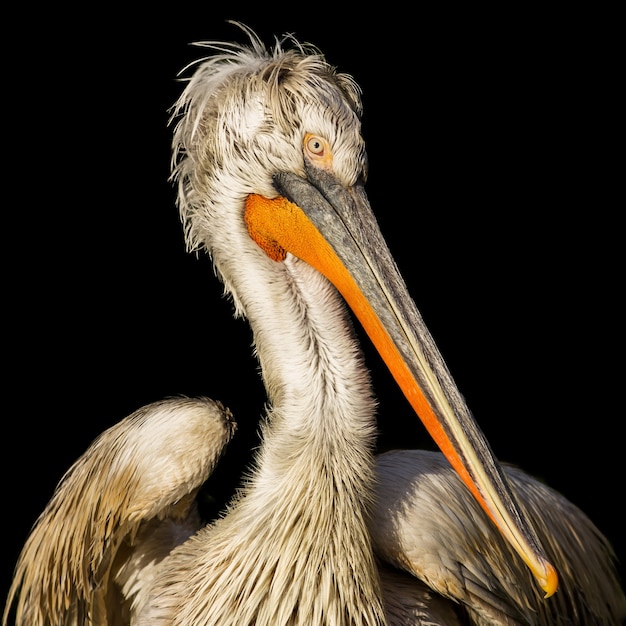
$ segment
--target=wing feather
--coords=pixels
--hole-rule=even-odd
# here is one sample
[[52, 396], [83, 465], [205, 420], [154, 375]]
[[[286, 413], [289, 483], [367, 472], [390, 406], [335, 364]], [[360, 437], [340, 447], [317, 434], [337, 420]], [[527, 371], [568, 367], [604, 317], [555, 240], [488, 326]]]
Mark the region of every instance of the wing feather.
[[14, 608], [17, 626], [105, 624], [112, 625], [128, 619], [128, 613], [140, 594], [142, 587], [153, 575], [158, 564], [171, 549], [200, 527], [194, 497], [213, 469], [236, 428], [231, 413], [220, 404], [209, 399], [172, 398], [145, 406], [101, 434], [63, 476], [50, 501], [35, 524], [18, 560], [3, 619], [4, 626]]
[[559, 493], [517, 468], [510, 466], [504, 468], [520, 506], [533, 522], [544, 548], [559, 572], [560, 582], [557, 594], [545, 600], [526, 566], [504, 540], [440, 453], [417, 450], [395, 450], [380, 455], [377, 460], [377, 505], [370, 528], [378, 557], [415, 576], [441, 595], [463, 605], [475, 624], [573, 624], [616, 625], [626, 616], [626, 600], [616, 572], [614, 552], [606, 539], [583, 512]]

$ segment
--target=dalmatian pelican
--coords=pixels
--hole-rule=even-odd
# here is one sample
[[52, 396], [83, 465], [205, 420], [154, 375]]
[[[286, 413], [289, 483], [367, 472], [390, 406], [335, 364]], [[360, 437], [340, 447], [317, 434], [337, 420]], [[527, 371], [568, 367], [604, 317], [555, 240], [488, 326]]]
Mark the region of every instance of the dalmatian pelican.
[[[520, 470], [499, 464], [466, 404], [409, 294], [377, 225], [366, 195], [367, 157], [360, 126], [362, 107], [359, 88], [352, 78], [330, 65], [319, 50], [288, 35], [268, 46], [242, 24], [247, 43], [205, 42], [209, 55], [197, 62], [171, 115], [174, 128], [172, 177], [178, 187], [178, 204], [189, 250], [207, 252], [237, 314], [249, 321], [267, 395], [267, 411], [261, 423], [262, 442], [239, 490], [216, 520], [201, 520], [196, 497], [236, 431], [230, 410], [210, 398], [170, 398], [145, 406], [101, 434], [66, 473], [30, 534], [18, 560], [3, 619], [4, 626], [14, 617], [18, 626], [145, 625], [353, 626], [395, 624], [617, 624], [626, 613], [626, 604], [609, 543], [581, 510], [544, 484]], [[442, 453], [400, 449], [375, 456], [376, 402], [352, 320], [361, 324]]]

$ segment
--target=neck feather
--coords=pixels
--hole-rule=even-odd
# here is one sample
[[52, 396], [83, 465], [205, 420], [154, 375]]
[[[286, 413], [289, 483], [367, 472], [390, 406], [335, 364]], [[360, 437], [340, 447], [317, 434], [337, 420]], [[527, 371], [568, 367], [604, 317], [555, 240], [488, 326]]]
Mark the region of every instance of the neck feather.
[[[263, 427], [263, 443], [248, 481], [224, 517], [179, 547], [170, 562], [171, 578], [164, 576], [160, 602], [170, 606], [168, 616], [176, 614], [176, 624], [201, 623], [308, 626], [322, 624], [382, 625], [384, 620], [378, 576], [367, 526], [373, 483], [374, 405], [369, 379], [343, 302], [334, 288], [312, 268], [290, 256], [283, 262], [267, 269], [274, 274], [247, 277], [249, 288], [238, 303], [251, 323], [268, 396], [268, 415]], [[196, 602], [176, 607], [177, 587], [192, 588]], [[158, 611], [147, 616], [158, 624]], [[204, 573], [190, 577], [187, 572]]]

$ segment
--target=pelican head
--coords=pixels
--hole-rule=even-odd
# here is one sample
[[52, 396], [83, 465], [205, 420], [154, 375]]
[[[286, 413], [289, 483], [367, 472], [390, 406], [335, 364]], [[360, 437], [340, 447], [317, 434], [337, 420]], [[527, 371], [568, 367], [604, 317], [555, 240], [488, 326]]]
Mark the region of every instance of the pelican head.
[[[262, 251], [251, 237], [245, 222], [242, 208], [246, 199], [252, 195], [275, 199], [278, 194], [274, 177], [282, 172], [291, 172], [302, 178], [306, 177], [307, 157], [333, 170], [334, 175], [347, 189], [366, 177], [367, 163], [364, 141], [360, 133], [360, 117], [362, 110], [359, 87], [349, 75], [335, 72], [314, 47], [301, 45], [293, 39], [294, 49], [285, 49], [280, 45], [269, 52], [252, 32], [248, 31], [252, 47], [246, 48], [233, 44], [223, 51], [200, 62], [175, 106], [173, 118], [180, 118], [174, 133], [173, 176], [178, 182], [178, 202], [189, 250], [205, 249], [212, 258], [219, 275], [234, 298], [246, 290], [228, 283], [253, 264], [234, 262], [240, 269], [225, 264], [252, 254], [258, 264]], [[237, 300], [238, 311], [243, 313], [246, 307]], [[264, 255], [266, 264], [274, 270], [270, 260]], [[332, 154], [328, 148], [332, 138]]]

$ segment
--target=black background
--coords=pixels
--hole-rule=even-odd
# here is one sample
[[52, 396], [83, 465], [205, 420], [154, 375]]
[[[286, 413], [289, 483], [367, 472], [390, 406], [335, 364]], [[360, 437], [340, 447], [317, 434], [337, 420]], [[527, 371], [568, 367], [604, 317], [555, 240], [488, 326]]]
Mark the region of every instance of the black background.
[[[617, 76], [612, 70], [615, 42], [611, 15], [453, 12], [382, 12], [338, 18], [327, 8], [308, 6], [300, 17], [276, 7], [233, 11], [182, 4], [140, 15], [97, 8], [87, 15], [33, 12], [3, 26], [16, 42], [5, 55], [5, 131], [4, 330], [4, 524], [3, 584], [6, 589], [22, 543], [65, 470], [100, 432], [144, 404], [173, 394], [206, 395], [222, 400], [235, 413], [240, 430], [218, 474], [225, 496], [236, 483], [249, 449], [256, 444], [256, 424], [265, 402], [245, 323], [235, 319], [207, 260], [186, 253], [169, 178], [170, 132], [167, 113], [181, 89], [176, 73], [203, 53], [188, 43], [205, 39], [245, 39], [226, 19], [242, 20], [268, 41], [286, 32], [319, 46], [332, 64], [353, 75], [364, 90], [363, 130], [370, 158], [369, 198], [402, 273], [457, 382], [498, 457], [539, 476], [583, 509], [611, 540], [622, 562], [626, 559], [623, 526], [624, 483], [622, 322], [623, 194], [610, 191], [624, 175], [616, 166], [624, 145], [615, 139]], [[380, 402], [380, 447], [433, 446], [369, 345], [364, 344]]]

